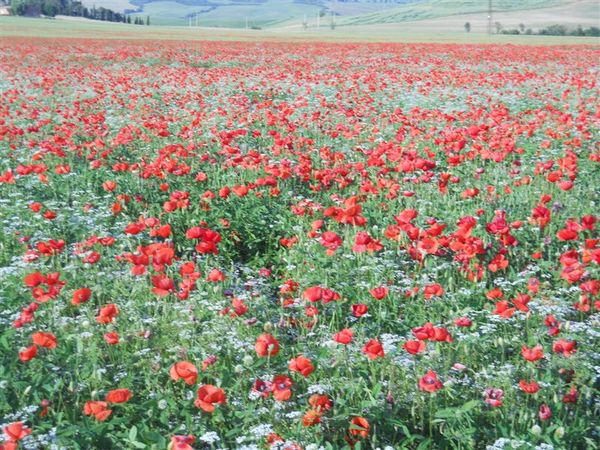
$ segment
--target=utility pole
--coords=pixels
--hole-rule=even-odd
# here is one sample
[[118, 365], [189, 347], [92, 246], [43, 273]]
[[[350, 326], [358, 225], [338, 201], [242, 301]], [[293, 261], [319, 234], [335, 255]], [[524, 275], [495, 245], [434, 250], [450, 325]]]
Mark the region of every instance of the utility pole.
[[248, 30], [248, 18], [246, 15], [245, 20], [245, 29]]
[[488, 35], [491, 35], [492, 33], [492, 24], [493, 4], [493, 0], [488, 0]]

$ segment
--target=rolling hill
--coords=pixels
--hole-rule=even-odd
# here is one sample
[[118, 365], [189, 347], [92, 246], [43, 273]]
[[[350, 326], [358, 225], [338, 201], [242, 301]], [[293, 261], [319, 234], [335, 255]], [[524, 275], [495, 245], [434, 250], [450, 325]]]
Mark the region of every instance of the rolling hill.
[[[446, 18], [455, 26], [464, 24], [465, 20], [474, 22], [474, 32], [481, 27], [480, 20], [487, 21], [488, 1], [484, 0], [84, 0], [84, 4], [104, 7], [150, 17], [154, 25], [166, 25], [238, 28], [298, 28], [339, 26], [353, 26], [421, 22], [446, 27]], [[493, 0], [494, 19], [515, 26], [523, 22], [529, 27], [538, 27], [561, 23], [568, 25], [598, 26], [600, 19], [600, 7], [597, 0]]]

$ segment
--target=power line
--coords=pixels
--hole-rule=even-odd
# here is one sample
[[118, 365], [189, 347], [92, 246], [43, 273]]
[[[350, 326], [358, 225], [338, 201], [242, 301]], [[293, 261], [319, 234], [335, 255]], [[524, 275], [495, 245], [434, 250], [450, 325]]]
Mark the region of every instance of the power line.
[[488, 0], [488, 35], [491, 35], [492, 33], [492, 24], [493, 4], [493, 0]]

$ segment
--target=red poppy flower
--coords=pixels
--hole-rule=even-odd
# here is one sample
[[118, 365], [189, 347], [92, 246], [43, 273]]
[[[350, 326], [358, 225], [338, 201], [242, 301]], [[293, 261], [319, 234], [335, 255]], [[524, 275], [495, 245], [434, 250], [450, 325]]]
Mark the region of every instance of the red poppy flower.
[[252, 392], [260, 397], [265, 398], [269, 397], [269, 394], [270, 396], [272, 390], [272, 386], [271, 382], [258, 379], [254, 382], [252, 389]]
[[321, 287], [317, 286], [313, 286], [308, 288], [303, 292], [303, 298], [310, 302], [317, 302], [321, 300], [322, 294], [323, 289]]
[[79, 305], [88, 301], [91, 297], [92, 291], [88, 288], [80, 288], [73, 293], [73, 295], [71, 303], [74, 305]]
[[3, 428], [3, 432], [7, 437], [10, 442], [16, 442], [22, 439], [32, 433], [32, 430], [28, 428], [21, 422], [13, 422]]
[[525, 360], [532, 362], [536, 361], [544, 357], [543, 349], [541, 345], [536, 345], [535, 347], [531, 348], [525, 347], [527, 346], [522, 346], [522, 348], [521, 353]]
[[197, 392], [197, 397], [194, 403], [195, 406], [201, 409], [206, 412], [212, 413], [215, 409], [215, 405], [220, 405], [226, 403], [226, 396], [225, 391], [213, 385], [207, 384], [200, 387]]
[[309, 410], [304, 414], [303, 419], [302, 421], [304, 426], [307, 427], [313, 426], [321, 422], [321, 418], [322, 414], [319, 411], [315, 410]]
[[288, 365], [290, 371], [302, 373], [301, 374], [305, 377], [309, 376], [314, 370], [314, 366], [312, 364], [311, 360], [303, 356], [299, 356], [289, 361], [289, 367]]
[[367, 314], [368, 310], [368, 306], [364, 304], [353, 304], [352, 306], [351, 304], [352, 315], [355, 317], [359, 318]]
[[153, 286], [152, 292], [157, 295], [161, 297], [167, 296], [174, 291], [175, 287], [174, 282], [172, 279], [165, 275], [157, 275], [152, 277], [152, 282]]
[[568, 341], [564, 339], [559, 339], [552, 344], [552, 349], [554, 353], [562, 353], [562, 356], [569, 357], [576, 351], [577, 343], [576, 341]]
[[383, 250], [383, 246], [380, 241], [373, 239], [367, 232], [361, 231], [356, 234], [355, 243], [352, 249], [355, 253], [360, 253], [368, 251], [371, 252]]
[[20, 352], [19, 353], [19, 357], [20, 361], [25, 362], [29, 361], [34, 358], [37, 354], [37, 347], [38, 346], [34, 345], [27, 348]]
[[384, 299], [388, 294], [388, 288], [381, 286], [382, 287], [377, 287], [372, 289], [369, 291], [370, 293], [375, 299], [380, 300]]
[[257, 339], [255, 345], [255, 350], [259, 357], [274, 356], [278, 354], [280, 348], [279, 343], [276, 338], [269, 334], [261, 334]]
[[330, 231], [326, 231], [321, 234], [319, 242], [323, 246], [327, 249], [327, 254], [331, 256], [334, 254], [337, 249], [341, 246], [343, 242], [340, 236], [334, 232]]
[[128, 401], [132, 398], [133, 394], [130, 390], [125, 388], [120, 388], [122, 389], [117, 389], [109, 391], [106, 395], [105, 400], [110, 403], [124, 403]]
[[45, 277], [39, 272], [36, 272], [29, 274], [24, 277], [24, 284], [29, 287], [36, 287], [41, 284], [45, 282]]
[[103, 401], [87, 401], [84, 406], [84, 414], [87, 415], [94, 416], [96, 420], [100, 421], [104, 421], [112, 414], [112, 410], [108, 409], [108, 404]]
[[312, 394], [308, 401], [309, 405], [316, 410], [321, 411], [321, 412], [330, 410], [332, 407], [332, 402], [330, 398], [326, 395], [320, 394]]
[[461, 327], [469, 327], [472, 325], [472, 321], [470, 318], [466, 317], [462, 317], [455, 319], [455, 321], [454, 322], [456, 326]]
[[538, 383], [534, 381], [528, 382], [524, 380], [520, 380], [522, 381], [519, 381], [519, 386], [523, 392], [527, 393], [528, 394], [534, 394], [538, 392], [540, 388], [539, 384]]
[[376, 339], [371, 339], [364, 345], [363, 349], [363, 353], [366, 354], [369, 359], [372, 360], [385, 356], [383, 347], [380, 342]]
[[344, 329], [334, 335], [333, 338], [336, 342], [341, 343], [339, 344], [347, 345], [352, 342], [353, 338], [353, 331], [349, 329]]
[[191, 385], [195, 384], [197, 380], [198, 376], [198, 371], [196, 367], [191, 362], [185, 361], [175, 363], [170, 370], [170, 376], [174, 381], [178, 381], [179, 379], [183, 379], [186, 384]]
[[193, 450], [192, 444], [195, 442], [195, 437], [191, 435], [181, 436], [183, 435], [176, 435], [172, 436], [170, 445], [168, 450]]
[[212, 282], [217, 282], [224, 281], [226, 278], [224, 274], [220, 270], [216, 269], [212, 269], [207, 276], [207, 281]]
[[500, 407], [503, 403], [502, 399], [504, 394], [503, 390], [494, 388], [484, 390], [485, 400], [483, 401], [493, 407]]
[[32, 335], [32, 340], [35, 345], [51, 349], [55, 349], [57, 346], [57, 339], [55, 335], [51, 333], [41, 332], [37, 332]]
[[424, 287], [424, 298], [428, 300], [435, 296], [436, 297], [443, 295], [444, 291], [443, 287], [439, 284], [435, 283], [431, 284]]
[[541, 404], [539, 410], [539, 414], [540, 420], [544, 421], [549, 420], [552, 416], [552, 412], [549, 406], [545, 404]]
[[433, 393], [439, 390], [443, 387], [442, 383], [438, 380], [437, 375], [433, 370], [429, 370], [424, 376], [420, 378], [419, 383], [419, 389], [426, 392]]
[[408, 353], [412, 354], [416, 354], [425, 351], [426, 347], [426, 343], [424, 341], [416, 340], [408, 340], [403, 346], [403, 347]]
[[119, 339], [119, 334], [115, 332], [108, 332], [103, 335], [103, 337], [106, 343], [110, 345], [116, 345], [119, 343], [120, 337]]
[[363, 438], [367, 438], [369, 434], [370, 429], [370, 425], [367, 419], [363, 417], [355, 417], [350, 420], [349, 435]]
[[291, 388], [293, 384], [292, 379], [284, 375], [278, 375], [273, 378], [271, 386], [273, 397], [278, 401], [286, 401], [290, 399], [292, 393]]
[[107, 324], [112, 323], [117, 316], [118, 316], [119, 312], [117, 305], [113, 304], [108, 304], [100, 309], [99, 313], [96, 317], [96, 322], [103, 324]]

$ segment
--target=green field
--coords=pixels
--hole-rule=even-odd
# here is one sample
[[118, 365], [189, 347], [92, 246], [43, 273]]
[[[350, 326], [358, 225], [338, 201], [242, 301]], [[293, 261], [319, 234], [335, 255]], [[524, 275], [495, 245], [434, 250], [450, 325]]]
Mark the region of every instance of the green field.
[[[198, 25], [212, 27], [246, 28], [246, 22], [249, 27], [273, 27], [291, 21], [299, 22], [304, 15], [313, 16], [319, 11], [319, 7], [312, 5], [297, 3], [292, 0], [272, 0], [260, 5], [233, 5], [225, 3], [213, 10], [203, 6], [181, 4], [174, 1], [159, 1], [146, 4], [140, 16], [144, 17], [148, 14], [156, 25], [189, 25], [189, 16], [198, 15]], [[191, 23], [196, 24], [195, 18]]]
[[246, 40], [356, 42], [437, 42], [480, 43], [503, 43], [537, 45], [568, 45], [577, 44], [600, 45], [600, 38], [585, 37], [488, 35], [482, 32], [465, 33], [461, 28], [427, 27], [427, 21], [399, 24], [387, 24], [352, 26], [339, 26], [333, 30], [324, 26], [318, 29], [311, 27], [305, 30], [300, 27], [283, 27], [264, 30], [249, 30], [230, 28], [211, 28], [203, 27], [195, 28], [171, 26], [142, 26], [105, 22], [63, 19], [45, 19], [14, 17], [0, 17], [0, 38], [28, 37], [51, 38], [137, 39], [174, 40]]
[[[423, 2], [410, 3], [386, 10], [363, 15], [341, 18], [341, 24], [362, 24], [393, 23], [422, 20], [455, 15], [477, 13], [487, 16], [488, 10], [488, 2], [481, 0], [432, 0]], [[551, 7], [567, 3], [563, 0], [494, 0], [493, 5], [493, 12], [526, 10]]]
[[[301, 27], [304, 21], [311, 27], [323, 26], [328, 27], [333, 19], [336, 25], [371, 25], [387, 23], [401, 23], [446, 18], [451, 20], [471, 15], [476, 22], [478, 18], [487, 21], [488, 0], [411, 0], [392, 2], [381, 2], [361, 0], [349, 2], [326, 0], [265, 0], [247, 4], [230, 0], [92, 0], [84, 0], [85, 5], [103, 6], [119, 11], [141, 7], [141, 17], [149, 16], [154, 24], [165, 25], [186, 26], [190, 24], [208, 27], [244, 28], [248, 27], [277, 28], [286, 26]], [[576, 26], [597, 26], [600, 22], [600, 4], [595, 0], [493, 0], [494, 21], [501, 19], [515, 24], [526, 23], [535, 28], [543, 25], [560, 23]], [[547, 19], [541, 22], [535, 18], [542, 15]]]

